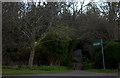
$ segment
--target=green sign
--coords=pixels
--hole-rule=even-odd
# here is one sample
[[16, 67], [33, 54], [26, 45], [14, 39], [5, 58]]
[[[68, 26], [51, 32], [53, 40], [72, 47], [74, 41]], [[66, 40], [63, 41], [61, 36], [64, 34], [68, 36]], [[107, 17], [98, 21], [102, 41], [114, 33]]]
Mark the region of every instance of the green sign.
[[99, 43], [93, 43], [93, 46], [96, 46], [101, 45], [101, 42], [97, 42]]

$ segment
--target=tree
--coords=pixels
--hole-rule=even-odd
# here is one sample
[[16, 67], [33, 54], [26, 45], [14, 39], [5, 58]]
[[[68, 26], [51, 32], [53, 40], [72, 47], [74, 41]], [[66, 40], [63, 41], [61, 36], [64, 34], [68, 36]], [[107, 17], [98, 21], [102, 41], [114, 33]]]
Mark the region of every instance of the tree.
[[[15, 20], [12, 20], [11, 14], [15, 16], [13, 17], [17, 20], [18, 20], [19, 14], [16, 12], [19, 11], [20, 7], [19, 8], [19, 3], [9, 3], [11, 2], [4, 3], [3, 1], [2, 6], [2, 22], [3, 20], [2, 25], [2, 44], [3, 50], [2, 48], [3, 52], [3, 61], [5, 58], [5, 56], [9, 58], [10, 59], [15, 60], [16, 58], [17, 57], [13, 55], [16, 55], [16, 52], [14, 51], [20, 50], [23, 46], [24, 48], [26, 38], [27, 37], [23, 36], [24, 40], [21, 38], [21, 34], [23, 34], [18, 30], [13, 22]], [[21, 44], [22, 43], [24, 44]]]
[[[22, 35], [21, 36], [20, 40], [22, 39], [24, 39], [22, 40], [26, 42], [26, 44], [24, 44], [24, 46], [29, 45], [31, 50], [29, 59], [28, 64], [30, 66], [34, 65], [33, 64], [33, 62], [35, 51], [35, 47], [38, 45], [33, 43], [36, 42], [34, 41], [40, 42], [44, 37], [48, 35], [48, 34], [51, 30], [54, 21], [53, 21], [55, 17], [56, 17], [58, 12], [57, 9], [56, 3], [46, 3], [48, 4], [43, 3], [42, 7], [39, 2], [37, 6], [37, 2], [32, 2], [34, 3], [26, 3], [28, 4], [23, 3], [19, 3], [19, 4], [15, 6], [20, 8], [16, 10], [14, 8], [14, 11], [12, 10], [13, 12], [10, 12], [10, 11], [5, 8], [4, 9], [6, 10], [2, 12], [4, 12], [8, 11], [9, 13], [8, 17], [10, 17], [12, 21], [11, 21], [13, 25], [14, 26], [12, 27], [17, 29], [15, 30], [20, 32], [20, 35], [18, 32], [18, 36]], [[11, 29], [13, 32], [14, 33], [16, 34], [14, 28], [13, 30]], [[12, 7], [11, 8], [7, 6], [8, 9], [12, 9]], [[10, 6], [12, 6], [14, 6], [10, 3], [9, 2]], [[12, 13], [15, 12], [15, 16], [14, 13]], [[7, 23], [9, 21], [8, 19]], [[49, 10], [50, 9], [52, 10]]]
[[[114, 39], [118, 39], [119, 36], [118, 35], [119, 32], [118, 31], [119, 27], [118, 29], [117, 21], [119, 17], [118, 13], [119, 15], [119, 2], [105, 2], [107, 3], [103, 2], [105, 3], [99, 4], [99, 6], [101, 10], [101, 12], [103, 15], [109, 22], [112, 26], [113, 27], [113, 31], [114, 35], [113, 34], [114, 38]], [[101, 5], [102, 5], [102, 6], [101, 7]]]
[[[27, 22], [29, 20], [28, 25], [30, 27], [29, 31], [31, 28], [31, 33], [27, 34], [28, 38], [29, 38], [31, 43], [30, 42], [31, 51], [29, 59], [28, 65], [31, 66], [33, 65], [33, 61], [35, 52], [35, 47], [38, 45], [33, 43], [36, 41], [39, 42], [45, 37], [46, 37], [51, 29], [51, 27], [53, 24], [53, 20], [55, 16], [57, 13], [55, 5], [55, 3], [47, 3], [49, 4], [45, 5], [44, 4], [45, 8], [40, 6], [40, 5], [36, 7], [34, 3], [31, 5], [31, 9], [30, 13], [27, 14], [30, 14], [27, 18], [28, 19]], [[38, 35], [37, 32], [39, 32], [40, 36], [39, 35], [37, 40], [36, 35]], [[31, 16], [32, 14], [36, 14], [32, 17]], [[43, 23], [41, 23], [41, 18], [43, 21]], [[30, 22], [33, 21], [32, 25]], [[41, 13], [44, 11], [44, 14]], [[30, 17], [30, 21], [28, 18], [29, 18]], [[50, 8], [51, 10], [52, 11], [49, 10]]]

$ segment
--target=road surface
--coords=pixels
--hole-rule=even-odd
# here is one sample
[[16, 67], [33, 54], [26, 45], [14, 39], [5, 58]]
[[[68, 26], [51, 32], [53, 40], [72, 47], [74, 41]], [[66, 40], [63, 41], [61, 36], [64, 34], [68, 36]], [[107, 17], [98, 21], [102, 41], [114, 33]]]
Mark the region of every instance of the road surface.
[[28, 78], [26, 77], [31, 78], [119, 78], [118, 75], [118, 73], [99, 73], [93, 72], [79, 71], [70, 71], [68, 72], [61, 73], [57, 73], [43, 74], [36, 74], [22, 75], [4, 75], [3, 78]]

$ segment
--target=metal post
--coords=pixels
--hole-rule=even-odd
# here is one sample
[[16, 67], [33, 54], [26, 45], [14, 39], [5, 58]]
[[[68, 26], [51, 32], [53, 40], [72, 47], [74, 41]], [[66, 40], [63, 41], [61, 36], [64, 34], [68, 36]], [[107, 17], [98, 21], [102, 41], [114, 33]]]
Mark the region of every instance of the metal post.
[[119, 15], [118, 20], [118, 39], [120, 39], [119, 35], [120, 33], [120, 8], [119, 10], [120, 6], [120, 2], [119, 0], [118, 7], [118, 17]]
[[105, 71], [105, 66], [104, 55], [103, 44], [102, 38], [101, 41], [102, 53], [103, 63], [103, 67]]

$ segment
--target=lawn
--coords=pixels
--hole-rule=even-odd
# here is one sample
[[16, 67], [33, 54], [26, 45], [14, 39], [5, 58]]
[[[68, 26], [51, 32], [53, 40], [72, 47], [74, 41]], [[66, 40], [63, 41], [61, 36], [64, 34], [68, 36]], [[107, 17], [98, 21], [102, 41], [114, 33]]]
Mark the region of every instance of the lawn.
[[2, 74], [5, 75], [10, 75], [23, 74], [34, 74], [47, 73], [53, 73], [62, 72], [66, 72], [68, 70], [55, 70], [51, 71], [39, 70], [21, 70], [9, 69], [3, 69]]
[[67, 72], [68, 71], [67, 67], [61, 66], [45, 66], [33, 67], [19, 66], [17, 67], [3, 67], [2, 74], [5, 75], [11, 75], [24, 74], [34, 74], [47, 73], [52, 73], [63, 72]]
[[[5, 66], [1, 67], [4, 68], [2, 70], [2, 74], [5, 75], [11, 75], [26, 74], [33, 74], [48, 73], [54, 73], [63, 72], [67, 72], [68, 70], [68, 68], [63, 66], [34, 66], [32, 67], [24, 66], [18, 65], [20, 66]], [[84, 71], [94, 72], [105, 73], [114, 73], [118, 71], [115, 69], [105, 69], [107, 70], [101, 69], [88, 69]]]
[[94, 72], [105, 73], [114, 73], [118, 71], [115, 69], [104, 69], [106, 70], [102, 69], [88, 69], [84, 71]]

